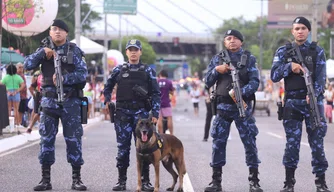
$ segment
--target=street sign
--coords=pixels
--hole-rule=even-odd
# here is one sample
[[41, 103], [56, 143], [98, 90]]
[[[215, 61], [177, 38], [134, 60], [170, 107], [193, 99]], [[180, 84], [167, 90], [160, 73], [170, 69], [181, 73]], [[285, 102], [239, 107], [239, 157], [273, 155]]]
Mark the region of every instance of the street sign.
[[137, 0], [104, 0], [104, 13], [107, 14], [125, 14], [136, 15], [137, 11]]

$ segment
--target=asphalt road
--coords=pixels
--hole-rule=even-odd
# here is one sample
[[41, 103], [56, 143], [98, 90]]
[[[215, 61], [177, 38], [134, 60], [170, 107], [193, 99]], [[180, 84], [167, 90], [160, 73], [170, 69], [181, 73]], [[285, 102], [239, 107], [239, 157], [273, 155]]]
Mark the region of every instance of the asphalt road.
[[[201, 100], [199, 117], [194, 117], [191, 102], [184, 92], [180, 92], [182, 96], [178, 97], [177, 106], [174, 110], [174, 119], [175, 135], [183, 142], [185, 149], [185, 159], [188, 177], [186, 191], [201, 192], [211, 181], [212, 170], [209, 165], [211, 158], [211, 137], [207, 143], [202, 141], [204, 129], [205, 107]], [[117, 146], [115, 132], [112, 124], [106, 121], [88, 125], [85, 130], [83, 141], [83, 154], [85, 163], [82, 169], [82, 178], [89, 191], [97, 192], [110, 191], [117, 181], [117, 173], [115, 156], [117, 152]], [[272, 104], [270, 117], [264, 112], [257, 111], [255, 115], [260, 133], [257, 138], [257, 144], [261, 163], [259, 169], [260, 186], [267, 192], [278, 191], [282, 188], [285, 177], [285, 172], [282, 162], [285, 144], [285, 136], [281, 122], [277, 120], [276, 107]], [[0, 191], [7, 192], [17, 192], [30, 191], [41, 180], [41, 172], [37, 157], [39, 150], [38, 140], [9, 152], [0, 154]], [[237, 131], [233, 125], [231, 131], [232, 139], [228, 141], [227, 150], [227, 163], [223, 170], [223, 189], [227, 192], [248, 192], [248, 169], [245, 163], [245, 156], [243, 147]], [[66, 148], [63, 136], [58, 136], [56, 144], [56, 162], [52, 167], [51, 175], [53, 191], [71, 191], [71, 167], [66, 160]], [[295, 192], [315, 192], [314, 177], [311, 171], [311, 151], [307, 143], [307, 135], [304, 129], [301, 147], [299, 167], [296, 172], [296, 179]], [[334, 162], [334, 126], [330, 123], [325, 141], [325, 151], [330, 167], [326, 173], [327, 183], [330, 189], [334, 189], [334, 171], [331, 166]], [[128, 172], [127, 191], [135, 191], [137, 178], [134, 145], [131, 151], [131, 160]], [[164, 191], [172, 182], [172, 178], [166, 170], [161, 165], [160, 174], [160, 191]], [[151, 166], [151, 182], [154, 182], [154, 172]]]

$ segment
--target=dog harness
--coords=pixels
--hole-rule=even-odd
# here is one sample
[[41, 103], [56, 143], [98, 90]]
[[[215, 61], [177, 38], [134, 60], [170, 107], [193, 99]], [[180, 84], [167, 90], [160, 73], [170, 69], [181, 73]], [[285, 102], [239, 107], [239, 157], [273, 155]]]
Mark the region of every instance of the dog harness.
[[163, 151], [163, 140], [160, 135], [156, 132], [153, 133], [155, 134], [157, 139], [156, 144], [151, 148], [139, 149], [135, 150], [137, 151], [139, 155], [144, 156], [146, 156], [154, 152], [159, 149], [160, 149], [162, 155]]

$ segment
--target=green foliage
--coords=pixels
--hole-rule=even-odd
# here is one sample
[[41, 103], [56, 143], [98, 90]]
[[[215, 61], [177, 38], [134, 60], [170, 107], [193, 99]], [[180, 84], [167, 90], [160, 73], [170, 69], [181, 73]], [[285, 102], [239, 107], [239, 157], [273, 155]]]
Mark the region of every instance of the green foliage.
[[[142, 53], [141, 60], [143, 63], [150, 64], [154, 64], [156, 59], [156, 54], [153, 48], [145, 37], [139, 35], [136, 35], [132, 36], [122, 37], [122, 53], [126, 58], [126, 54], [125, 47], [127, 43], [130, 39], [137, 39], [141, 41], [142, 47]], [[118, 49], [119, 40], [117, 38], [116, 40], [112, 40], [111, 45], [111, 49]], [[127, 60], [127, 58], [124, 59]]]
[[199, 57], [194, 57], [189, 60], [189, 65], [191, 70], [191, 74], [195, 74], [195, 72], [198, 72], [199, 76], [202, 77], [202, 72], [207, 68], [207, 64], [205, 62], [201, 61]]

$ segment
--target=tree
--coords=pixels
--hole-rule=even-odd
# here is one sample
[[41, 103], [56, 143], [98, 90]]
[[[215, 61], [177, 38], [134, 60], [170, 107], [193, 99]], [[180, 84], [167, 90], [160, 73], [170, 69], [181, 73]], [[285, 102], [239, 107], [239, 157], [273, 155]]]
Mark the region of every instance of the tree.
[[[139, 35], [135, 35], [133, 36], [129, 36], [122, 38], [122, 54], [126, 57], [126, 54], [125, 47], [127, 43], [130, 39], [137, 39], [141, 41], [142, 47], [142, 53], [141, 60], [143, 63], [150, 64], [154, 64], [156, 59], [156, 54], [153, 48], [145, 37]], [[111, 42], [111, 49], [118, 49], [119, 40], [116, 39]], [[124, 59], [126, 60], [126, 58]]]
[[[45, 37], [49, 35], [49, 29], [35, 36], [29, 37], [21, 37], [7, 32], [7, 31], [3, 30], [2, 47], [8, 47], [10, 46], [16, 49], [20, 49], [24, 54], [29, 54], [37, 49], [40, 44], [40, 41]], [[58, 0], [59, 5], [58, 9], [58, 13], [56, 19], [61, 19], [65, 21], [69, 28], [69, 32], [68, 37], [70, 39], [74, 38], [74, 33], [75, 25], [74, 27], [75, 19], [74, 13], [75, 11], [75, 1], [62, 0]], [[82, 32], [88, 31], [92, 31], [91, 24], [94, 22], [101, 20], [99, 13], [92, 10], [90, 14], [87, 18], [82, 27]], [[85, 0], [81, 4], [81, 21], [84, 17], [89, 12], [90, 8], [90, 4], [84, 2]], [[31, 1], [25, 0], [11, 0], [7, 1], [10, 8], [13, 3], [19, 3], [25, 5], [27, 4], [24, 4]], [[40, 6], [40, 1], [36, 0], [34, 6]], [[15, 10], [17, 15], [19, 11], [24, 11], [24, 9], [19, 10]], [[27, 6], [22, 6], [25, 7]]]

